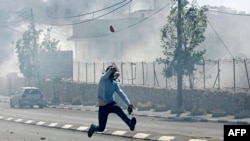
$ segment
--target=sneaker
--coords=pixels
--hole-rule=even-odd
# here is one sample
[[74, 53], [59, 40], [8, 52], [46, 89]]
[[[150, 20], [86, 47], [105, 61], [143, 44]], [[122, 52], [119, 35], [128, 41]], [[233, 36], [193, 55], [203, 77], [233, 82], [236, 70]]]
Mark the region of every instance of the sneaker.
[[90, 138], [93, 134], [95, 130], [95, 125], [93, 124], [92, 123], [88, 131], [88, 137]]
[[133, 131], [135, 128], [136, 122], [136, 118], [134, 117], [133, 116], [129, 123], [130, 130]]

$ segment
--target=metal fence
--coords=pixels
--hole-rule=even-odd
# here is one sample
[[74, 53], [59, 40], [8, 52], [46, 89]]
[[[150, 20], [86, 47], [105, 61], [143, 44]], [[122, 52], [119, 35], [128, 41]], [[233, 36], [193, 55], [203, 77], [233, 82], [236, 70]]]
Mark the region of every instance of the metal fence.
[[[250, 64], [250, 60], [246, 59], [233, 59], [229, 60], [204, 60], [202, 65], [196, 65], [196, 70], [192, 76], [183, 76], [183, 84], [184, 88], [204, 89], [209, 88], [216, 88], [220, 89], [229, 88], [250, 88], [249, 79], [249, 74], [248, 72]], [[166, 66], [163, 64], [159, 64], [156, 62], [115, 62], [120, 70], [120, 83], [127, 85], [141, 85], [157, 87], [163, 87], [173, 89], [177, 87], [176, 77], [166, 78], [163, 74], [163, 70]], [[77, 82], [94, 83], [98, 83], [100, 77], [107, 66], [111, 64], [111, 62], [107, 62], [103, 63], [97, 62], [90, 63], [82, 62], [74, 62], [73, 69], [74, 69], [73, 80]]]

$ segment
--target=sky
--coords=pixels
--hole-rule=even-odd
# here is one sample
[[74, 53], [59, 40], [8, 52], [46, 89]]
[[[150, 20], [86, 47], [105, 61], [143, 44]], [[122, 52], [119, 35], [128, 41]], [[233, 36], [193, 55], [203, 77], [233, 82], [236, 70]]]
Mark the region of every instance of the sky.
[[204, 5], [217, 6], [222, 6], [229, 7], [235, 9], [239, 11], [245, 11], [246, 13], [250, 13], [250, 0], [196, 0], [200, 6]]

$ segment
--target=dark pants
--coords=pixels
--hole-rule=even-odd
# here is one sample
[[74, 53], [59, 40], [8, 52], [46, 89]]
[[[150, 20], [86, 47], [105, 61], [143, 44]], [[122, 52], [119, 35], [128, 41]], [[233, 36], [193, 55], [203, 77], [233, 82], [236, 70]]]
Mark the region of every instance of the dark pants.
[[101, 132], [105, 130], [108, 117], [109, 114], [112, 113], [116, 113], [128, 126], [130, 119], [128, 117], [123, 111], [120, 107], [121, 106], [118, 106], [116, 102], [112, 102], [104, 106], [99, 106], [98, 118], [99, 120], [99, 125], [95, 127], [95, 131], [97, 131]]

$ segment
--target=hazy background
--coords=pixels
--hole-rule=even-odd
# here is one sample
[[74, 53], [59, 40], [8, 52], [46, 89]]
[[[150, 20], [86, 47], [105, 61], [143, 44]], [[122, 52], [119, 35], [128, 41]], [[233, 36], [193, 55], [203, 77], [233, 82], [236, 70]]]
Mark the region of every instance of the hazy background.
[[[68, 39], [72, 34], [72, 26], [53, 26], [45, 24], [42, 24], [43, 21], [41, 17], [43, 11], [37, 11], [37, 9], [43, 9], [40, 7], [50, 3], [50, 0], [0, 0], [1, 3], [0, 8], [0, 40], [1, 44], [0, 49], [1, 54], [0, 57], [0, 62], [1, 76], [5, 76], [7, 72], [18, 72], [18, 64], [15, 49], [15, 42], [22, 37], [22, 33], [26, 30], [28, 23], [27, 21], [19, 22], [23, 20], [19, 15], [32, 7], [34, 11], [34, 17], [36, 24], [36, 29], [45, 29], [49, 27], [53, 27], [52, 37], [60, 40], [61, 50], [74, 50], [74, 43]], [[207, 40], [200, 47], [207, 50], [206, 59], [220, 59], [231, 58], [237, 56], [248, 58], [250, 57], [249, 47], [250, 43], [249, 37], [250, 31], [248, 24], [250, 20], [250, 16], [228, 15], [219, 13], [209, 12], [209, 20], [210, 24], [206, 33]], [[138, 37], [139, 40], [133, 44], [133, 50], [123, 50], [123, 62], [138, 61], [155, 61], [156, 58], [162, 55], [162, 51], [160, 39], [160, 29], [166, 22], [166, 16], [162, 16], [162, 18], [158, 18], [157, 26], [153, 26], [145, 20], [145, 30], [150, 29], [150, 40], [146, 37]], [[222, 6], [234, 9], [238, 11], [244, 11], [249, 14], [250, 10], [249, 6], [250, 1], [246, 0], [196, 0], [200, 6], [205, 5], [217, 6], [218, 7]], [[84, 13], [100, 9], [117, 2], [114, 0], [91, 0], [92, 3], [89, 3], [89, 0], [83, 0], [82, 4], [77, 8], [80, 9], [77, 13], [72, 13], [72, 15], [82, 13]], [[137, 10], [147, 10], [153, 8], [153, 0], [134, 0], [131, 4], [123, 8], [119, 11], [117, 13], [133, 12]], [[107, 18], [115, 18], [116, 15], [107, 15]], [[158, 14], [163, 14], [169, 11], [165, 9]], [[213, 28], [210, 28], [212, 24]], [[137, 36], [133, 37], [137, 39]], [[228, 52], [232, 52], [232, 55]], [[220, 16], [213, 16], [218, 15]]]
[[217, 6], [222, 6], [229, 7], [233, 9], [235, 9], [239, 11], [244, 11], [248, 13], [250, 12], [250, 6], [249, 8], [250, 2], [249, 0], [196, 0], [200, 5], [204, 5]]

